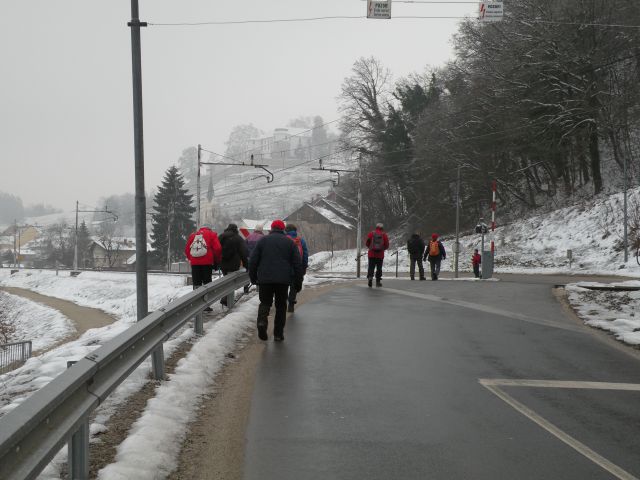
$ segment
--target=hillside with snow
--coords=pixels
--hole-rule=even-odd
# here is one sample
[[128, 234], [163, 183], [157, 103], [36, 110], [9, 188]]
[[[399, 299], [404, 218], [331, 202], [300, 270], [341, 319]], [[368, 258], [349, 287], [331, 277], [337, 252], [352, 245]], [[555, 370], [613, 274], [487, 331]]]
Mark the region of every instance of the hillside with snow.
[[[495, 272], [564, 273], [614, 274], [634, 276], [640, 276], [640, 267], [635, 259], [638, 232], [640, 232], [640, 188], [629, 190], [628, 209], [629, 261], [624, 263], [623, 238], [623, 193], [618, 193], [600, 197], [551, 212], [537, 215], [505, 225], [500, 225], [500, 217], [495, 234]], [[321, 252], [310, 257], [310, 268], [315, 271], [356, 272], [356, 250], [335, 252]], [[398, 271], [409, 272], [409, 261], [406, 250], [407, 237], [400, 232], [389, 232], [392, 245], [386, 256], [384, 268], [387, 273], [395, 273], [396, 258], [394, 251], [398, 251]], [[467, 232], [460, 237], [461, 248], [459, 271], [471, 271], [470, 259], [475, 248], [480, 249], [481, 235]], [[441, 268], [446, 271], [453, 271], [453, 245], [456, 237], [450, 233], [442, 236], [448, 255]], [[571, 266], [567, 257], [567, 250], [571, 250], [573, 258]], [[489, 249], [490, 234], [485, 237], [485, 248]], [[423, 238], [429, 237], [429, 232], [425, 232]], [[362, 264], [366, 269], [366, 257]]]

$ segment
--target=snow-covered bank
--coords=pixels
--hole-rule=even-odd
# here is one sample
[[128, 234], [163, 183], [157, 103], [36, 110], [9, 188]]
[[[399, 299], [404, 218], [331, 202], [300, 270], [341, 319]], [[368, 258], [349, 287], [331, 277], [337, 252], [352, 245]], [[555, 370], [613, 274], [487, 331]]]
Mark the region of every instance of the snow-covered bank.
[[[503, 226], [498, 223], [495, 235], [495, 272], [500, 273], [565, 274], [601, 274], [640, 277], [640, 268], [635, 258], [635, 250], [630, 247], [629, 260], [625, 265], [623, 249], [623, 194], [617, 194], [600, 197], [594, 200], [525, 219]], [[328, 272], [356, 272], [356, 249], [333, 252], [319, 252], [309, 258], [310, 270]], [[398, 271], [406, 274], [409, 270], [409, 259], [404, 240], [388, 249], [384, 263], [384, 271], [387, 276], [395, 274], [396, 256], [391, 254], [398, 250]], [[481, 238], [479, 234], [460, 236], [461, 250], [458, 269], [463, 272], [471, 272], [471, 256], [475, 248], [480, 249]], [[453, 247], [455, 239], [452, 235], [443, 235], [442, 239], [448, 254], [447, 259], [442, 262], [442, 271], [453, 271]], [[640, 204], [640, 189], [629, 190], [629, 199], [631, 224], [629, 228], [630, 233], [640, 226], [635, 224], [631, 210]], [[573, 260], [570, 267], [566, 250], [572, 250]], [[488, 249], [491, 236], [486, 235], [484, 248]], [[362, 258], [362, 266], [366, 269], [367, 260], [366, 255]], [[431, 232], [425, 232], [424, 237], [427, 241]], [[629, 245], [633, 244], [634, 239], [630, 234]]]
[[9, 342], [14, 342], [31, 340], [33, 351], [45, 350], [76, 331], [70, 320], [60, 312], [44, 305], [0, 290], [0, 320], [8, 323], [13, 330], [9, 337]]
[[[570, 304], [587, 325], [607, 331], [614, 335], [618, 340], [631, 345], [640, 345], [640, 317], [638, 313], [640, 309], [640, 291], [606, 291], [586, 289], [585, 285], [600, 286], [604, 284], [583, 282], [583, 283], [567, 285], [566, 289]], [[640, 287], [640, 281], [617, 282], [616, 284], [622, 287], [627, 286]]]

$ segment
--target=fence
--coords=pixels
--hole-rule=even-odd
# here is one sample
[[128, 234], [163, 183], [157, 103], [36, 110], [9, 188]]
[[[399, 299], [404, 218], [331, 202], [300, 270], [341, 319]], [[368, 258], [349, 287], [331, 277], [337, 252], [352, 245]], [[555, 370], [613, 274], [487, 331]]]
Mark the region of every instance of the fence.
[[17, 342], [0, 345], [0, 374], [5, 373], [19, 366], [32, 356], [32, 341], [24, 341], [22, 342]]
[[[163, 358], [162, 352], [163, 344], [168, 339], [189, 320], [193, 318], [195, 333], [203, 333], [203, 309], [226, 296], [229, 308], [234, 304], [234, 291], [249, 283], [248, 273], [244, 272], [235, 272], [199, 288], [181, 298], [146, 316], [134, 325], [74, 364], [64, 372], [0, 419], [0, 479], [35, 479], [66, 442], [69, 450], [69, 479], [87, 479], [89, 472], [89, 416], [121, 382], [125, 380], [152, 352], [155, 358]], [[157, 378], [164, 376], [163, 365], [159, 371], [154, 371]]]

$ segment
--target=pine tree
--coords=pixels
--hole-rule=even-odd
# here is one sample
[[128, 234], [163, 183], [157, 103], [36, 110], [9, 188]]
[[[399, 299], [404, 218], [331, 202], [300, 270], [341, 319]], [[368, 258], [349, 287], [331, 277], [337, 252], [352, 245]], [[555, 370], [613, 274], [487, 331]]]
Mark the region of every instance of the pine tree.
[[170, 247], [169, 260], [172, 262], [182, 258], [188, 236], [195, 230], [195, 224], [193, 220], [195, 209], [193, 205], [193, 196], [189, 194], [184, 184], [184, 180], [177, 167], [173, 166], [168, 169], [158, 190], [154, 197], [154, 213], [152, 213], [152, 230], [151, 237], [155, 260], [164, 265], [167, 261], [167, 251]]
[[90, 233], [84, 220], [83, 220], [78, 229], [78, 234], [77, 238], [78, 244], [78, 266], [81, 268], [85, 268], [91, 266], [89, 261], [89, 257], [88, 255], [91, 242]]

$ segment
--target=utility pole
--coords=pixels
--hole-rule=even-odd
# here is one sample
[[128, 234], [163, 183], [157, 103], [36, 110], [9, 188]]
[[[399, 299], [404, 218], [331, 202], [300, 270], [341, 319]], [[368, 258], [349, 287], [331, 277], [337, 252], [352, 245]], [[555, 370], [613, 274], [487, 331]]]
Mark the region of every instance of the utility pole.
[[458, 278], [459, 274], [459, 220], [460, 198], [461, 167], [461, 165], [458, 165], [457, 170], [456, 197], [456, 236], [454, 248], [454, 278]]
[[361, 260], [362, 238], [362, 160], [362, 155], [360, 152], [358, 160], [358, 208], [357, 231], [357, 269], [356, 273], [358, 279], [361, 275]]
[[623, 233], [624, 251], [624, 259], [625, 265], [628, 261], [628, 205], [627, 182], [627, 156], [625, 153], [624, 157], [623, 174], [624, 178], [623, 182], [624, 200], [624, 229]]
[[143, 319], [148, 313], [147, 255], [146, 247], [147, 243], [146, 226], [146, 201], [144, 183], [144, 159], [143, 126], [142, 82], [141, 63], [141, 41], [140, 28], [148, 26], [146, 22], [140, 22], [138, 0], [131, 0], [131, 21], [127, 24], [131, 29], [133, 102], [135, 179], [135, 208], [136, 252], [136, 282], [137, 304], [137, 321]]
[[200, 170], [201, 164], [201, 144], [198, 144], [197, 155], [197, 212], [196, 230], [200, 229], [201, 207], [201, 174]]
[[76, 203], [75, 220], [75, 228], [74, 251], [74, 257], [73, 270], [76, 271], [78, 270], [78, 226], [79, 202], [77, 199]]

